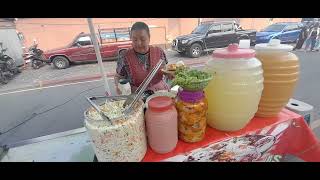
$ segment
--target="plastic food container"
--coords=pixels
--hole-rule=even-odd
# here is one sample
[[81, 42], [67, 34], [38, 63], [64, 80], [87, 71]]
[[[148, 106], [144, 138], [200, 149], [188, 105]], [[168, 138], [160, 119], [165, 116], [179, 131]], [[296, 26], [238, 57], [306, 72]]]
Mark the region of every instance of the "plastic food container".
[[272, 39], [269, 43], [261, 44], [257, 44], [255, 47], [257, 53], [256, 56], [262, 63], [264, 78], [264, 88], [260, 102], [258, 111], [255, 116], [264, 117], [273, 117], [277, 115], [286, 105], [293, 94], [299, 77], [299, 60], [297, 56], [289, 51], [293, 49], [291, 45], [280, 44], [280, 40], [276, 39]]
[[198, 142], [204, 138], [206, 129], [207, 112], [208, 104], [203, 91], [194, 92], [190, 91], [181, 91], [178, 95], [176, 105], [178, 112], [178, 120], [179, 138], [184, 141], [189, 143]]
[[169, 97], [164, 96], [160, 96], [151, 99], [148, 104], [148, 108], [145, 115], [146, 119], [147, 132], [148, 140], [149, 144], [153, 151], [163, 154], [172, 151], [176, 147], [178, 139], [177, 114], [176, 108], [175, 108], [173, 100]]
[[[99, 162], [137, 162], [141, 161], [144, 157], [147, 150], [147, 143], [145, 127], [144, 116], [144, 110], [143, 112], [144, 105], [142, 101], [139, 101], [132, 112], [126, 116], [122, 116], [118, 117], [110, 118], [113, 123], [111, 124], [108, 120], [103, 120], [99, 114], [93, 108], [89, 108], [88, 110], [84, 112], [85, 120], [85, 126], [90, 136], [92, 141], [92, 145], [96, 155]], [[119, 100], [121, 101], [109, 102], [113, 110], [120, 109], [125, 100]], [[102, 103], [100, 107], [108, 116], [108, 111], [110, 116], [110, 109], [107, 108], [110, 106], [105, 106]]]
[[263, 72], [261, 63], [255, 56], [255, 51], [251, 49], [239, 49], [237, 44], [231, 44], [227, 48], [214, 51], [212, 59], [207, 62], [206, 71], [214, 75], [214, 77], [205, 89], [205, 93], [208, 101], [208, 114], [207, 121], [208, 125], [219, 130], [226, 131], [236, 131], [241, 129], [246, 126], [258, 110], [258, 106], [263, 88]]

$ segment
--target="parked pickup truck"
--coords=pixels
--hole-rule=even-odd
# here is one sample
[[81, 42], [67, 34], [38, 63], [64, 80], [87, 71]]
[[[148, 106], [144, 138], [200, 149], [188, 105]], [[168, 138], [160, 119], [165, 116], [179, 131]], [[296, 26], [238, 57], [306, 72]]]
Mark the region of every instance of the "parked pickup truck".
[[215, 48], [225, 47], [232, 43], [238, 43], [242, 39], [250, 39], [252, 44], [256, 43], [255, 42], [256, 32], [255, 30], [243, 30], [237, 23], [232, 21], [233, 22], [205, 22], [201, 24], [194, 29], [191, 34], [182, 36], [178, 36], [177, 38], [173, 40], [172, 45], [172, 49], [180, 53], [181, 54], [185, 54], [189, 56], [194, 58], [198, 57], [205, 51], [211, 51]]
[[[51, 63], [53, 63], [56, 68], [61, 69], [68, 68], [71, 63], [76, 62], [82, 62], [97, 61], [97, 59], [93, 45], [91, 39], [90, 34], [81, 33], [75, 37], [72, 42], [70, 42], [67, 46], [60, 48], [55, 49], [44, 52], [44, 57]], [[105, 60], [115, 59], [120, 53], [127, 49], [131, 47], [131, 42], [129, 34], [130, 28], [116, 28], [114, 29], [99, 29], [99, 33], [97, 34], [97, 38], [99, 41], [100, 50], [102, 59]]]

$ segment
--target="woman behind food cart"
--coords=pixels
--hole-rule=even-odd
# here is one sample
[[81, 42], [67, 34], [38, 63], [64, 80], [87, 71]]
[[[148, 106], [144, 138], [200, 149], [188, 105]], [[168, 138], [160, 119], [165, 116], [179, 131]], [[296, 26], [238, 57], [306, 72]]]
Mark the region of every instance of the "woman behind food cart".
[[[158, 63], [160, 59], [164, 59], [166, 64], [168, 63], [166, 56], [164, 52], [161, 48], [149, 45], [150, 41], [150, 31], [148, 25], [143, 22], [136, 22], [131, 28], [130, 37], [132, 41], [132, 47], [119, 55], [119, 58], [117, 64], [115, 79], [115, 83], [116, 89], [118, 94], [122, 94], [118, 86], [120, 79], [128, 79], [130, 83], [131, 87], [131, 91], [134, 92], [147, 76], [154, 66]], [[163, 75], [164, 75], [162, 71], [158, 71], [153, 79], [147, 89], [155, 91], [160, 90], [165, 90], [169, 89], [168, 85], [164, 82]]]

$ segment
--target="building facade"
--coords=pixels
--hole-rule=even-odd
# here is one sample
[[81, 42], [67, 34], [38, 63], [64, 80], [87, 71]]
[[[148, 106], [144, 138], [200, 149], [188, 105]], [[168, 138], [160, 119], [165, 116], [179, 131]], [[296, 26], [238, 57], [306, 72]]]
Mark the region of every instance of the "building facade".
[[[221, 21], [234, 20], [241, 24], [242, 27], [246, 29], [253, 29], [260, 30], [271, 23], [280, 22], [300, 22], [302, 18], [230, 18], [94, 18], [93, 21], [96, 31], [99, 28], [107, 28], [130, 27], [134, 22], [139, 21], [145, 22], [149, 25], [151, 32], [151, 44], [159, 45], [165, 48], [169, 48], [171, 42], [176, 36], [188, 34], [198, 25], [199, 21]], [[87, 21], [85, 18], [25, 18], [16, 20], [16, 26], [18, 31], [23, 33], [25, 40], [25, 46], [28, 47], [32, 45], [34, 38], [39, 44], [40, 49], [47, 50], [64, 46], [71, 42], [75, 36], [82, 32], [89, 32]]]

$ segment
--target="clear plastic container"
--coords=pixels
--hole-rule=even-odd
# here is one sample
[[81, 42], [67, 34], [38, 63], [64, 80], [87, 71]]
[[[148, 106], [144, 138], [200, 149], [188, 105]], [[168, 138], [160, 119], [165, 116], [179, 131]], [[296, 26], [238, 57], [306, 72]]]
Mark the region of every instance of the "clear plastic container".
[[[118, 117], [110, 118], [113, 123], [111, 124], [108, 120], [103, 120], [99, 114], [93, 108], [89, 108], [84, 114], [85, 118], [85, 126], [90, 136], [92, 141], [92, 145], [96, 155], [99, 162], [140, 162], [144, 157], [147, 150], [147, 143], [145, 127], [144, 114], [143, 107], [144, 109], [144, 103], [141, 101], [139, 101], [132, 112], [125, 116], [123, 115]], [[104, 114], [110, 114], [110, 106], [106, 106], [105, 107], [103, 103], [100, 107], [103, 112], [107, 112]], [[121, 102], [109, 102], [112, 107], [118, 106], [121, 107], [125, 100], [121, 100]]]
[[159, 96], [151, 99], [148, 103], [148, 108], [145, 115], [146, 119], [146, 123], [147, 131], [148, 142], [153, 151], [162, 154], [167, 153], [173, 150], [176, 146], [178, 141], [177, 112], [176, 108], [175, 108], [173, 100], [169, 97], [165, 96]]
[[269, 43], [265, 44], [257, 44], [255, 47], [257, 53], [256, 56], [262, 63], [262, 65], [264, 72], [264, 88], [260, 102], [258, 111], [255, 116], [264, 117], [273, 117], [277, 115], [286, 105], [293, 94], [299, 77], [299, 60], [297, 56], [289, 51], [293, 49], [291, 45], [280, 44], [280, 40], [276, 39], [272, 39]]
[[121, 79], [119, 82], [118, 86], [120, 90], [122, 95], [130, 95], [131, 93], [131, 87], [129, 81], [130, 80], [125, 79]]
[[203, 91], [194, 92], [186, 91], [179, 91], [177, 99], [176, 106], [178, 113], [178, 120], [179, 138], [183, 141], [190, 143], [198, 142], [204, 139], [206, 128], [207, 112], [208, 104]]
[[251, 49], [239, 49], [237, 44], [231, 44], [227, 49], [217, 50], [213, 52], [213, 59], [208, 61], [206, 71], [209, 73], [213, 74], [213, 78], [205, 89], [205, 93], [208, 101], [208, 111], [207, 122], [209, 126], [224, 131], [236, 131], [241, 129], [246, 126], [253, 117], [258, 109], [258, 106], [263, 88], [263, 72], [261, 62], [255, 58], [255, 51]]

